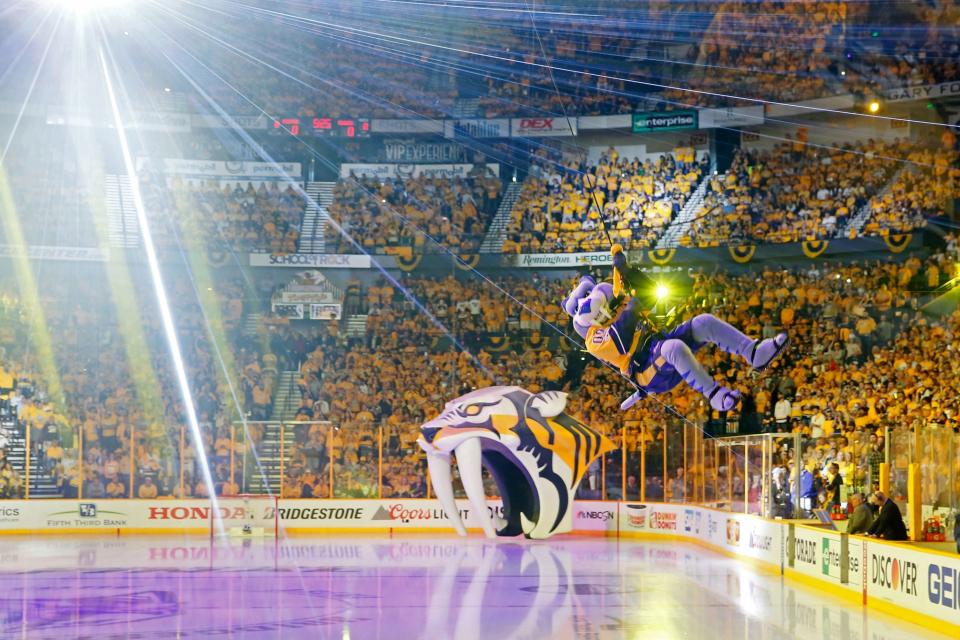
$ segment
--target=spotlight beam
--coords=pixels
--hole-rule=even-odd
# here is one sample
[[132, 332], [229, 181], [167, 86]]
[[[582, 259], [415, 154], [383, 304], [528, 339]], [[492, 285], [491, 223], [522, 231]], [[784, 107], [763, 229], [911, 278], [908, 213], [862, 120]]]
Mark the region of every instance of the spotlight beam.
[[[258, 149], [257, 153], [264, 162], [268, 162], [278, 174], [283, 176], [284, 182], [294, 189], [304, 202], [321, 208], [314, 198], [278, 164], [272, 156], [254, 142], [247, 131], [240, 126], [233, 117], [228, 114], [216, 100], [209, 95], [191, 75], [165, 52], [160, 52], [216, 113], [228, 123], [233, 131], [252, 148]], [[498, 381], [496, 374], [483, 364], [476, 355], [469, 351], [449, 329], [424, 306], [410, 290], [401, 283], [345, 229], [332, 218], [326, 220], [340, 235], [354, 246], [360, 253], [369, 257], [374, 268], [399, 291], [436, 327], [447, 336], [459, 351], [466, 353], [471, 360], [494, 381]], [[260, 106], [208, 66], [194, 56], [179, 43], [164, 34], [175, 45], [211, 75], [235, 92], [239, 97], [265, 115], [270, 116]]]
[[224, 534], [223, 522], [219, 515], [218, 502], [192, 395], [172, 314], [162, 277], [150, 228], [140, 190], [137, 176], [106, 57], [102, 45], [98, 50], [115, 126], [121, 149], [125, 170], [129, 178], [131, 193], [140, 231], [142, 237], [165, 334], [185, 409], [189, 426], [204, 480], [208, 490], [213, 515], [220, 535]]

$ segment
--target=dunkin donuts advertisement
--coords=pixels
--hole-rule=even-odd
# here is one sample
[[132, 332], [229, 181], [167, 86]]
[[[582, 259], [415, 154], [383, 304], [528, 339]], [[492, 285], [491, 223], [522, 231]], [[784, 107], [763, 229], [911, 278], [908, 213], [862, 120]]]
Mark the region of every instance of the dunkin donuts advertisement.
[[621, 531], [640, 530], [661, 533], [678, 533], [678, 524], [683, 521], [683, 508], [678, 506], [662, 504], [622, 503], [621, 508]]

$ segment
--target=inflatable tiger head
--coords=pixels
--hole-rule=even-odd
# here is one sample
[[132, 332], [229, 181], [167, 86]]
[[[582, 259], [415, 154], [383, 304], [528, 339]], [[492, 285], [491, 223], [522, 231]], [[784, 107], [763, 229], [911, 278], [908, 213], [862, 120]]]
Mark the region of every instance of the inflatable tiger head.
[[[451, 454], [455, 454], [460, 476], [473, 512], [478, 514], [487, 537], [520, 535], [540, 539], [572, 530], [572, 498], [583, 475], [597, 457], [616, 448], [609, 439], [564, 412], [566, 393], [550, 391], [535, 394], [516, 386], [496, 386], [476, 390], [447, 403], [442, 413], [422, 426], [418, 443], [426, 453], [434, 491], [447, 516], [461, 535], [467, 534], [454, 500], [450, 463]], [[484, 466], [496, 481], [502, 500], [504, 517], [488, 517], [481, 474]]]

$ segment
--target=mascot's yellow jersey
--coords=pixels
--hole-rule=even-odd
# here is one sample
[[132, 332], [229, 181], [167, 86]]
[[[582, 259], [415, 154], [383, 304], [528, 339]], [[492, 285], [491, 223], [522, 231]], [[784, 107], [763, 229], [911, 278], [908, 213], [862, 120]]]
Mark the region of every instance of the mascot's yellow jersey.
[[631, 331], [632, 336], [625, 336], [618, 326], [620, 318], [628, 314], [622, 314], [613, 324], [607, 327], [590, 327], [585, 338], [585, 344], [589, 353], [597, 358], [618, 368], [624, 376], [630, 376], [630, 362], [639, 342], [642, 332], [638, 331]]

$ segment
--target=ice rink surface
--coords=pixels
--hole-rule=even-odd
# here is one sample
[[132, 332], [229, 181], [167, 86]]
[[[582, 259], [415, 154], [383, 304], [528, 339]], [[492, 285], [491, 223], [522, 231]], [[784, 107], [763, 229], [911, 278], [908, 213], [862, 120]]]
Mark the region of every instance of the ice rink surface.
[[781, 638], [875, 640], [946, 638], [912, 625], [857, 606], [692, 545], [566, 536], [542, 542], [413, 536], [388, 538], [371, 536], [211, 541], [202, 537], [180, 538], [75, 536], [70, 538], [40, 537], [5, 537], [0, 551], [2, 614], [0, 637], [40, 639], [195, 638], [477, 639], [628, 638], [642, 640], [669, 638], [761, 640]]

